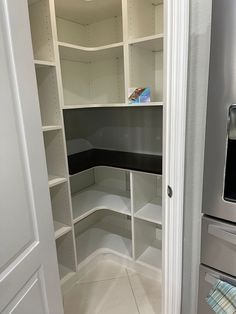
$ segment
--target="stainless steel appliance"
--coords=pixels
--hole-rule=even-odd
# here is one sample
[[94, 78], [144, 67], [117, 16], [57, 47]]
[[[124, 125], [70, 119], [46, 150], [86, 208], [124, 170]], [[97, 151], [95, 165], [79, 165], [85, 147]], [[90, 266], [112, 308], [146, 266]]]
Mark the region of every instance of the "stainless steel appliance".
[[198, 311], [199, 314], [212, 314], [213, 312], [207, 304], [205, 299], [211, 289], [217, 278], [227, 281], [236, 286], [236, 104], [236, 0], [212, 0], [212, 14], [211, 49], [208, 93], [207, 116], [205, 150], [202, 211], [204, 215], [202, 219], [202, 237]]

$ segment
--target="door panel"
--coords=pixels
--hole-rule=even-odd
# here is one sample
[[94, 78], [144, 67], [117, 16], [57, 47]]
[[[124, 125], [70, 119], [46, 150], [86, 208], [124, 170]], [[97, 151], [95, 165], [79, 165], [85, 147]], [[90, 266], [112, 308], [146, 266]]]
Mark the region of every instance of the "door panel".
[[51, 207], [41, 125], [39, 107], [31, 41], [27, 4], [27, 0], [2, 0], [0, 4], [0, 62], [1, 66], [0, 77], [0, 141], [1, 145], [0, 152], [0, 205], [1, 209], [0, 230], [0, 313], [24, 314], [33, 313], [39, 314], [43, 313], [58, 314], [63, 313], [59, 276], [57, 263]]
[[45, 302], [43, 294], [43, 288], [42, 290], [43, 285], [40, 277], [38, 272], [37, 274], [33, 276], [33, 278], [29, 280], [29, 281], [20, 291], [20, 292], [13, 300], [9, 305], [6, 310], [4, 310], [3, 314], [7, 314], [10, 313], [15, 314], [30, 313], [39, 314], [43, 314], [47, 312], [47, 310], [45, 307]]

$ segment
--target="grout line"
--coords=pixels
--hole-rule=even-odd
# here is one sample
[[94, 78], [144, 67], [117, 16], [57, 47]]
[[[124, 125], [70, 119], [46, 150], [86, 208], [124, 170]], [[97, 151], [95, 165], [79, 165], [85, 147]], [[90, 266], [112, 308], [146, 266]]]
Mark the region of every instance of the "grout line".
[[137, 302], [134, 292], [130, 279], [129, 274], [127, 269], [126, 267], [126, 271], [128, 279], [132, 292], [135, 302], [138, 312], [140, 314], [139, 308]]
[[85, 282], [77, 281], [76, 284], [87, 284], [101, 282], [108, 281], [116, 279], [125, 278], [128, 276], [126, 275], [122, 275], [124, 276], [115, 277], [106, 279], [96, 280]]

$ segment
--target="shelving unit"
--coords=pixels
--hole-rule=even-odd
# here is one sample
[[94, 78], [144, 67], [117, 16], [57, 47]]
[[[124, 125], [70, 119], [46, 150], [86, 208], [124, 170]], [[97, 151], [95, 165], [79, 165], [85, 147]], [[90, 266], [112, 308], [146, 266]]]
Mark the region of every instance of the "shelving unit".
[[99, 3], [79, 0], [79, 1], [70, 0], [68, 3], [62, 0], [55, 0], [56, 10], [56, 16], [58, 35], [59, 40], [65, 42], [86, 47], [96, 47], [122, 42], [122, 5], [121, 0], [100, 0]]
[[83, 219], [94, 212], [99, 210], [106, 209], [131, 216], [130, 193], [126, 182], [128, 173], [124, 170], [120, 170], [107, 167], [97, 167], [92, 169], [71, 177], [70, 177], [72, 196], [72, 203], [74, 222], [75, 223]]
[[144, 173], [132, 172], [131, 178], [132, 182], [133, 202], [134, 217], [151, 222], [153, 222], [157, 224], [162, 225], [162, 204], [161, 200], [162, 190], [162, 183], [161, 176], [152, 175]]
[[74, 257], [73, 235], [73, 232], [69, 232], [56, 239], [57, 256], [59, 268], [59, 272], [60, 278], [62, 283], [71, 278], [74, 274], [76, 270], [76, 267]]
[[163, 0], [128, 0], [128, 36], [131, 40], [131, 38], [140, 38], [153, 35], [162, 34], [163, 32]]
[[71, 45], [59, 44], [59, 48], [61, 63], [61, 68], [65, 107], [66, 105], [80, 105], [116, 103], [121, 103], [125, 101], [124, 96], [124, 76], [123, 53], [123, 46], [114, 46], [104, 49], [96, 49], [92, 51]]
[[79, 268], [81, 263], [85, 264], [87, 259], [89, 260], [97, 254], [104, 253], [113, 253], [117, 255], [131, 259], [132, 257], [131, 223], [130, 219], [127, 218], [127, 216], [109, 211], [103, 210], [98, 212], [79, 222], [75, 225], [75, 229], [77, 252], [77, 257], [79, 264]]
[[162, 266], [161, 264], [162, 258], [161, 247], [162, 249], [161, 236], [161, 231], [155, 223], [148, 222], [134, 217], [134, 252], [135, 258], [137, 262], [142, 264], [160, 271]]
[[[162, 218], [162, 175], [137, 171], [130, 162], [130, 168], [124, 169], [102, 165], [93, 167], [69, 177], [66, 152], [71, 149], [81, 152], [91, 149], [100, 149], [141, 154], [161, 154], [162, 138], [163, 72], [164, 41], [165, 37], [163, 27], [163, 2], [159, 0], [101, 0], [97, 1], [71, 0], [38, 0], [29, 4], [29, 11], [40, 109], [51, 200], [60, 277], [63, 285], [75, 274], [100, 254], [112, 253], [134, 267], [142, 267], [152, 272], [157, 278], [161, 278], [162, 242], [161, 238]], [[151, 102], [129, 105], [128, 90], [134, 87], [149, 87], [151, 91]], [[70, 143], [66, 143], [65, 136], [64, 123], [70, 135]], [[118, 135], [115, 140], [113, 132]], [[150, 135], [157, 131], [154, 137]], [[121, 123], [117, 120], [120, 115]], [[153, 127], [157, 122], [158, 128]]]
[[55, 29], [53, 29], [53, 1], [49, 0], [40, 0], [32, 1], [28, 1], [30, 23], [34, 57], [35, 73], [37, 82], [39, 101], [39, 107], [41, 115], [42, 127], [42, 135], [44, 140], [45, 152], [48, 174], [48, 181], [50, 192], [52, 211], [54, 229], [60, 278], [62, 283], [73, 276], [77, 269], [77, 263], [75, 251], [75, 241], [72, 218], [72, 212], [70, 196], [70, 191], [68, 171], [66, 159], [66, 154], [64, 134], [64, 128], [60, 102], [60, 91], [58, 81], [58, 74], [56, 58], [57, 54], [55, 47]]

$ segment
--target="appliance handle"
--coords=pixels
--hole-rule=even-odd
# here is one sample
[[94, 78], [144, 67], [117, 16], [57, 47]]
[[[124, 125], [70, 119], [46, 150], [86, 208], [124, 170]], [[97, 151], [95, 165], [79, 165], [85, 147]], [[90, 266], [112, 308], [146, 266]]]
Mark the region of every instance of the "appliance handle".
[[236, 245], [236, 234], [234, 234], [235, 230], [236, 229], [228, 229], [228, 230], [221, 227], [217, 225], [211, 224], [209, 224], [208, 229], [208, 233], [218, 238], [234, 245]]
[[206, 273], [205, 276], [205, 281], [212, 285], [213, 286], [216, 284], [219, 279], [220, 278], [216, 276], [208, 273]]

